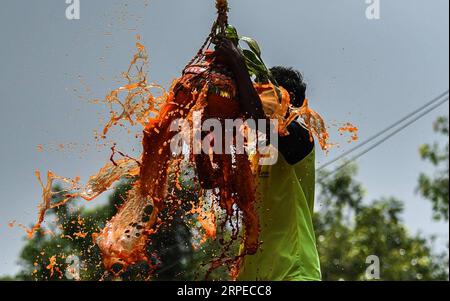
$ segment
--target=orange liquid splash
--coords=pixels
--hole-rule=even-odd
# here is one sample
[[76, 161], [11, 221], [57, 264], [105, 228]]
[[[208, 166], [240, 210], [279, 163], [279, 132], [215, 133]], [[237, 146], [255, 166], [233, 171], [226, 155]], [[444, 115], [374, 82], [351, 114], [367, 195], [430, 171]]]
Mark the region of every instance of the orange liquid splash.
[[[93, 237], [101, 251], [105, 268], [117, 276], [129, 266], [144, 261], [149, 262], [146, 246], [164, 219], [160, 214], [169, 207], [173, 212], [180, 207], [180, 201], [167, 191], [168, 182], [172, 181], [177, 189], [183, 189], [179, 181], [181, 170], [181, 160], [172, 156], [170, 143], [175, 133], [168, 130], [173, 120], [184, 119], [191, 123], [193, 111], [202, 111], [204, 118], [235, 119], [243, 117], [236, 100], [237, 94], [234, 80], [226, 76], [212, 76], [208, 74], [187, 74], [175, 81], [168, 92], [158, 85], [149, 83], [145, 67], [148, 63], [148, 53], [141, 43], [136, 43], [137, 52], [131, 61], [128, 69], [123, 75], [127, 83], [109, 93], [102, 102], [109, 107], [110, 117], [103, 130], [101, 138], [105, 139], [114, 126], [139, 126], [143, 128], [141, 159], [134, 159], [112, 148], [113, 153], [109, 162], [90, 178], [84, 186], [79, 184], [80, 178], [72, 179], [60, 177], [51, 172], [47, 172], [47, 181], [43, 181], [40, 172], [35, 172], [42, 189], [42, 201], [36, 226], [26, 231], [30, 237], [41, 227], [47, 211], [60, 206], [76, 198], [92, 201], [123, 178], [137, 179], [118, 212], [106, 225], [102, 231]], [[212, 263], [210, 271], [224, 264], [230, 265], [231, 274], [236, 275], [243, 257], [255, 253], [259, 247], [259, 219], [255, 209], [257, 184], [248, 155], [210, 155], [189, 156], [190, 165], [195, 166], [198, 195], [203, 195], [202, 185], [213, 189], [211, 199], [225, 214], [225, 218], [219, 223], [212, 205], [205, 209], [202, 203], [186, 215], [197, 215], [197, 221], [203, 229], [204, 235], [200, 240], [200, 245], [209, 239], [215, 239], [218, 231], [224, 231], [227, 224], [233, 225], [231, 242], [223, 242], [224, 248], [223, 254]], [[290, 106], [289, 94], [281, 88], [282, 98], [279, 105], [267, 115], [280, 121], [279, 133], [287, 135], [286, 127], [291, 122], [299, 118], [303, 126], [311, 132], [311, 139], [315, 136], [323, 149], [327, 149], [329, 136], [321, 116], [309, 108], [307, 100], [302, 108], [295, 109]], [[226, 254], [233, 240], [238, 239], [240, 231], [239, 222], [232, 222], [241, 213], [244, 234], [242, 238], [243, 252], [238, 256]], [[275, 91], [271, 85], [255, 86], [264, 102], [263, 91]], [[63, 191], [52, 191], [55, 181], [65, 184]], [[64, 194], [63, 200], [53, 203], [54, 196]], [[121, 160], [113, 160], [116, 153], [122, 156]], [[80, 232], [74, 235], [83, 238], [85, 234]], [[53, 269], [53, 262], [46, 268]], [[119, 266], [120, 273], [114, 268]], [[291, 114], [286, 118], [288, 110]]]
[[350, 123], [346, 123], [346, 124], [338, 129], [339, 133], [342, 135], [346, 133], [350, 133], [350, 138], [348, 142], [355, 142], [359, 140], [359, 134], [358, 136], [359, 129], [352, 124]]

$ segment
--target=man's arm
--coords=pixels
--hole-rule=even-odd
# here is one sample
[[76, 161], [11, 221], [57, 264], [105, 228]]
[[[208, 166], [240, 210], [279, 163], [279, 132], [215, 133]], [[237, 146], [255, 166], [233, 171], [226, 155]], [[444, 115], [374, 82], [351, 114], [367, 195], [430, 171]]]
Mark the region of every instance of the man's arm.
[[240, 105], [248, 117], [255, 120], [266, 119], [262, 103], [255, 89], [254, 89], [252, 81], [249, 75], [244, 56], [238, 48], [229, 40], [225, 39], [216, 48], [217, 59], [219, 62], [227, 65], [233, 73], [236, 81]]
[[[240, 106], [248, 117], [255, 120], [267, 119], [263, 107], [260, 97], [254, 87], [246, 66], [245, 59], [243, 55], [235, 45], [230, 40], [224, 40], [221, 44], [217, 45], [216, 50], [219, 62], [226, 64], [230, 68], [234, 75], [238, 89]], [[288, 127], [289, 135], [285, 137], [279, 137], [279, 142], [278, 149], [289, 164], [294, 165], [308, 156], [314, 148], [314, 142], [311, 138], [309, 131], [302, 127], [299, 123], [294, 121]]]

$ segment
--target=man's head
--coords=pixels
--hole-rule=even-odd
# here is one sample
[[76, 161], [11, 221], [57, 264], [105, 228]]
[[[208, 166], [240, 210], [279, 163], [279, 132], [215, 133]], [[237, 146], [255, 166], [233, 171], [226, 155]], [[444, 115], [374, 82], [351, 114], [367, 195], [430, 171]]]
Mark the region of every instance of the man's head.
[[306, 91], [307, 85], [304, 83], [302, 74], [298, 71], [291, 68], [277, 66], [270, 69], [274, 77], [278, 84], [284, 88], [290, 93], [291, 99], [291, 104], [295, 107], [301, 107], [303, 104], [306, 97]]

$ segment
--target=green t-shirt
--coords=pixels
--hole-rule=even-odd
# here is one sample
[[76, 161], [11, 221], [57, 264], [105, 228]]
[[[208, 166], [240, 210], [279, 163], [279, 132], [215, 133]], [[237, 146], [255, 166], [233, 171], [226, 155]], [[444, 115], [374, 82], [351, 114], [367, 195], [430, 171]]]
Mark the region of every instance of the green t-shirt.
[[313, 150], [305, 159], [293, 166], [289, 165], [280, 153], [277, 164], [270, 166], [263, 166], [259, 178], [259, 187], [260, 201], [258, 208], [261, 225], [261, 234], [260, 238], [262, 242], [260, 249], [255, 255], [246, 256], [238, 277], [238, 281], [321, 281], [320, 265], [313, 225], [315, 182], [315, 151]]

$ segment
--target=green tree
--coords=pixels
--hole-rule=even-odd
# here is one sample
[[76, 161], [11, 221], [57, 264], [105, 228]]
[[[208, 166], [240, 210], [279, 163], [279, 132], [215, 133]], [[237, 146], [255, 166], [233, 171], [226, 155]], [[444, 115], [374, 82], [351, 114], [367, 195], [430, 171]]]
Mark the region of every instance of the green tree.
[[[66, 280], [65, 272], [69, 265], [66, 261], [71, 256], [77, 256], [82, 264], [80, 271], [80, 278], [88, 280], [97, 280], [101, 278], [104, 273], [101, 263], [101, 257], [99, 249], [95, 247], [92, 238], [92, 234], [98, 232], [104, 226], [105, 222], [115, 214], [117, 207], [121, 205], [124, 195], [129, 188], [129, 184], [123, 184], [118, 187], [108, 200], [107, 204], [91, 209], [87, 209], [83, 207], [76, 208], [76, 201], [47, 212], [47, 221], [53, 216], [55, 220], [54, 226], [50, 226], [51, 234], [47, 233], [43, 230], [39, 230], [32, 239], [27, 241], [19, 256], [19, 263], [22, 269], [16, 277], [19, 280]], [[53, 270], [50, 265], [53, 256], [55, 256], [55, 262]], [[57, 201], [61, 198], [57, 195], [53, 198]]]
[[352, 166], [333, 176], [323, 173], [319, 176], [323, 179], [319, 183], [320, 192], [317, 201], [321, 209], [316, 215], [315, 220], [316, 232], [324, 280], [340, 280], [355, 281], [366, 280], [367, 258], [374, 255], [380, 259], [380, 279], [396, 281], [413, 280], [448, 280], [448, 273], [443, 264], [445, 260], [442, 256], [434, 254], [430, 246], [429, 240], [423, 237], [410, 235], [402, 221], [403, 203], [395, 198], [376, 200], [370, 204], [364, 200], [365, 195], [363, 186], [354, 180], [356, 172], [356, 166]]
[[[319, 175], [319, 192], [316, 202], [320, 209], [315, 216], [315, 225], [324, 280], [365, 280], [367, 266], [366, 259], [373, 254], [380, 259], [380, 280], [448, 280], [448, 255], [435, 254], [430, 246], [433, 239], [416, 235], [411, 235], [407, 230], [401, 218], [403, 211], [403, 202], [394, 198], [385, 198], [371, 202], [366, 200], [364, 187], [353, 179], [357, 171], [354, 165], [331, 176], [325, 172]], [[123, 183], [116, 188], [106, 204], [90, 209], [80, 206], [74, 202], [48, 213], [47, 221], [53, 216], [56, 220], [50, 234], [39, 231], [33, 239], [27, 241], [20, 255], [21, 272], [14, 277], [5, 277], [0, 280], [67, 280], [64, 273], [71, 264], [66, 262], [71, 255], [77, 256], [82, 264], [80, 271], [80, 280], [112, 280], [103, 268], [100, 251], [92, 240], [92, 234], [100, 231], [124, 201], [127, 192], [131, 187], [131, 183]], [[137, 264], [123, 274], [122, 280], [203, 280], [212, 260], [220, 254], [221, 246], [217, 240], [206, 242], [200, 250], [194, 251], [192, 244], [192, 236], [186, 222], [185, 212], [190, 210], [192, 202], [198, 199], [189, 183], [183, 183], [184, 190], [175, 189], [176, 197], [184, 203], [181, 209], [161, 216], [171, 215], [171, 222], [163, 224], [156, 235], [152, 236], [148, 249], [149, 254], [157, 253], [159, 258], [151, 257], [159, 267], [152, 274], [146, 264]], [[210, 280], [228, 280], [228, 270], [223, 267], [211, 273]], [[239, 245], [232, 245], [231, 252], [236, 252]], [[445, 191], [441, 190], [441, 197], [445, 198]], [[61, 196], [56, 195], [55, 201], [59, 200]], [[53, 259], [55, 268], [50, 268]]]
[[448, 140], [449, 134], [449, 121], [448, 117], [440, 117], [434, 124], [434, 128], [435, 132], [447, 138], [447, 142], [445, 146], [441, 146], [436, 142], [433, 144], [425, 144], [420, 147], [420, 154], [422, 159], [432, 164], [436, 169], [434, 175], [428, 175], [423, 173], [420, 175], [418, 191], [424, 198], [429, 200], [433, 203], [434, 218], [437, 220], [449, 220], [449, 144]]
[[[70, 205], [64, 205], [47, 213], [47, 220], [50, 220], [52, 216], [56, 218], [54, 228], [50, 227], [50, 234], [42, 230], [38, 231], [32, 239], [27, 241], [19, 256], [19, 263], [22, 270], [14, 277], [7, 277], [2, 280], [22, 280], [55, 281], [67, 280], [65, 272], [72, 263], [69, 256], [77, 256], [80, 263], [80, 280], [108, 280], [113, 278], [103, 269], [100, 251], [92, 239], [92, 234], [99, 232], [110, 218], [114, 216], [126, 197], [126, 193], [131, 187], [131, 183], [123, 183], [117, 187], [109, 198], [107, 204], [90, 209], [78, 206], [74, 200]], [[161, 227], [157, 234], [152, 237], [152, 241], [148, 247], [148, 254], [152, 254], [156, 250], [166, 250], [157, 258], [152, 258], [159, 266], [152, 277], [161, 280], [178, 279], [182, 281], [184, 276], [181, 272], [192, 260], [193, 251], [190, 242], [190, 232], [182, 221], [179, 213], [175, 213], [170, 227]], [[148, 280], [151, 274], [147, 264], [142, 263], [132, 267], [123, 274], [122, 280]], [[61, 196], [55, 195], [55, 203], [59, 200]], [[54, 260], [54, 268], [50, 269], [52, 260]], [[186, 199], [192, 196], [180, 196]], [[179, 193], [189, 193], [189, 191]]]
[[[317, 202], [321, 209], [316, 215], [315, 224], [324, 280], [366, 280], [367, 256], [374, 255], [379, 257], [381, 265], [381, 280], [448, 280], [448, 256], [434, 254], [430, 246], [430, 240], [420, 236], [411, 236], [402, 222], [401, 215], [403, 211], [402, 202], [393, 198], [377, 200], [370, 204], [365, 200], [365, 191], [361, 184], [355, 181], [356, 168], [353, 166], [333, 176], [326, 177], [322, 173]], [[100, 252], [92, 241], [91, 234], [99, 231], [114, 214], [123, 201], [130, 184], [121, 184], [112, 194], [107, 204], [91, 209], [63, 206], [53, 212], [61, 226], [52, 230], [54, 235], [45, 234], [41, 231], [32, 239], [27, 242], [20, 255], [21, 272], [15, 277], [6, 277], [1, 280], [66, 280], [64, 272], [68, 266], [66, 259], [71, 255], [77, 255], [83, 264], [80, 271], [82, 280], [112, 279], [106, 276], [101, 261]], [[162, 227], [149, 245], [149, 255], [158, 249], [160, 265], [152, 279], [167, 280], [203, 280], [211, 260], [220, 253], [220, 247], [217, 241], [207, 242], [197, 253], [192, 249], [190, 231], [180, 217], [174, 218], [171, 227]], [[123, 276], [122, 280], [149, 280], [150, 272], [145, 264], [139, 264], [130, 268]], [[223, 268], [213, 272], [210, 279], [228, 279], [228, 270]], [[177, 197], [186, 200], [191, 200], [197, 197], [185, 188]], [[48, 267], [54, 254], [56, 262], [53, 272]], [[85, 233], [85, 237], [77, 237], [75, 233]]]

